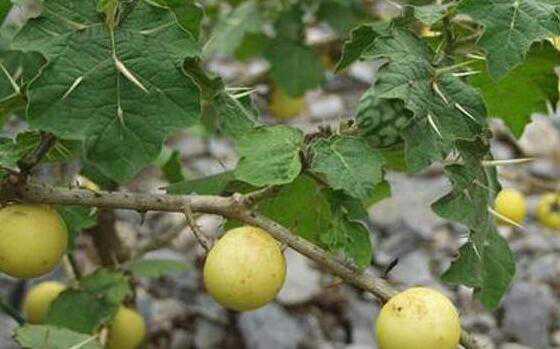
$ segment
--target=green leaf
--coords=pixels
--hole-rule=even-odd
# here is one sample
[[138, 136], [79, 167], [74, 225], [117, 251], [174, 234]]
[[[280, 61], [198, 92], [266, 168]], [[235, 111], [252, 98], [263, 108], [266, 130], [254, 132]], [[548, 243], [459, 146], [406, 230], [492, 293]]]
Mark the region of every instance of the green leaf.
[[560, 35], [560, 25], [557, 20], [560, 9], [558, 2], [551, 4], [547, 1], [539, 0], [463, 0], [457, 8], [458, 12], [469, 16], [477, 22], [484, 26], [484, 34], [477, 43], [486, 51], [488, 67], [491, 77], [495, 79], [503, 77], [507, 72], [523, 62], [529, 49], [534, 42]]
[[405, 109], [403, 101], [394, 99], [393, 100], [377, 98], [375, 87], [366, 91], [361, 97], [357, 112], [356, 119], [358, 126], [369, 143], [376, 147], [388, 147], [403, 143], [402, 133], [409, 124], [412, 117], [411, 112]]
[[[15, 139], [0, 137], [0, 166], [13, 170], [18, 170], [17, 162], [29, 153], [35, 150], [41, 142], [41, 137], [39, 133], [34, 131], [27, 131], [17, 134]], [[79, 142], [71, 141], [61, 141], [59, 140], [47, 154], [44, 159], [44, 161], [52, 162], [59, 161], [65, 161], [74, 158], [77, 151], [80, 147]]]
[[68, 249], [72, 251], [75, 247], [75, 239], [81, 232], [97, 225], [97, 216], [95, 211], [90, 208], [77, 206], [58, 206], [57, 210], [64, 221], [69, 233], [69, 240]]
[[266, 216], [276, 221], [298, 235], [308, 240], [317, 244], [321, 244], [320, 235], [324, 232], [329, 230], [331, 226], [332, 216], [328, 199], [316, 182], [306, 175], [301, 175], [293, 182], [281, 188], [279, 193], [273, 198], [266, 200], [258, 205], [259, 210]]
[[152, 259], [144, 259], [131, 262], [128, 268], [132, 273], [135, 277], [158, 278], [166, 275], [179, 273], [189, 269], [189, 266], [184, 263], [172, 260]]
[[0, 52], [0, 64], [5, 68], [1, 71], [0, 78], [0, 101], [12, 96], [18, 95], [20, 90], [39, 73], [39, 69], [45, 64], [44, 58], [39, 54], [34, 52], [26, 53], [8, 50]]
[[560, 64], [560, 53], [548, 44], [535, 44], [530, 50], [525, 61], [508, 72], [503, 78], [496, 82], [484, 68], [481, 63], [473, 67], [482, 72], [470, 78], [470, 83], [480, 89], [487, 106], [489, 116], [502, 118], [515, 136], [520, 137], [526, 124], [529, 123], [533, 113], [546, 111], [546, 103], [550, 101], [553, 105], [558, 99], [558, 77], [553, 69]]
[[234, 179], [233, 171], [228, 171], [219, 174], [192, 180], [186, 180], [172, 184], [166, 188], [167, 192], [171, 194], [182, 195], [194, 194], [203, 195], [218, 195], [222, 193]]
[[301, 42], [304, 37], [304, 29], [305, 29], [303, 21], [304, 13], [303, 9], [296, 3], [285, 10], [279, 13], [276, 22], [274, 23], [274, 27], [276, 32], [276, 36], [285, 40], [297, 42]]
[[489, 155], [489, 147], [480, 143], [459, 142], [457, 146], [465, 164], [454, 164], [446, 167], [446, 171], [453, 185], [453, 191], [433, 204], [433, 210], [441, 217], [461, 223], [470, 228], [469, 242], [459, 251], [460, 256], [443, 276], [444, 280], [453, 283], [461, 283], [475, 288], [476, 295], [487, 308], [492, 309], [496, 307], [512, 282], [515, 272], [515, 261], [507, 243], [497, 232], [494, 223], [494, 217], [489, 213], [488, 208], [494, 201], [494, 196], [500, 189], [495, 169], [483, 167], [481, 160]]
[[0, 25], [3, 24], [4, 21], [10, 11], [12, 7], [12, 2], [9, 0], [1, 0], [0, 3]]
[[247, 34], [261, 32], [263, 23], [261, 16], [261, 12], [255, 1], [245, 1], [230, 13], [220, 20], [213, 32], [205, 48], [204, 56], [208, 56], [215, 53], [228, 56], [233, 55], [244, 39]]
[[64, 327], [77, 332], [84, 333], [92, 333], [97, 330], [100, 326], [111, 320], [116, 313], [120, 305], [126, 297], [132, 294], [128, 278], [123, 274], [119, 272], [112, 272], [105, 269], [99, 269], [98, 271], [81, 279], [77, 288], [67, 290], [61, 293], [51, 306], [45, 320], [46, 324]]
[[360, 268], [364, 268], [371, 264], [373, 256], [373, 251], [370, 237], [370, 233], [363, 224], [355, 221], [348, 220], [345, 215], [339, 212], [334, 218], [332, 229], [327, 233], [322, 234], [321, 239], [323, 243], [327, 245], [329, 249], [335, 251], [339, 250], [348, 258], [354, 262]]
[[178, 23], [188, 32], [193, 34], [194, 36], [198, 38], [200, 32], [200, 28], [201, 22], [204, 17], [204, 11], [200, 5], [196, 3], [192, 0], [159, 0], [172, 9], [172, 10], [177, 18]]
[[418, 171], [424, 168], [434, 160], [442, 159], [451, 149], [453, 143], [460, 140], [473, 140], [488, 133], [485, 105], [478, 91], [450, 73], [443, 71], [432, 65], [433, 53], [424, 42], [409, 31], [396, 27], [391, 30], [391, 35], [377, 38], [372, 48], [376, 58], [386, 58], [390, 61], [379, 70], [377, 83], [367, 92], [376, 98], [403, 100], [405, 108], [413, 113], [413, 120], [402, 133], [406, 143], [406, 154], [409, 171]]
[[337, 64], [336, 71], [338, 72], [346, 68], [351, 64], [362, 57], [365, 54], [371, 51], [374, 41], [380, 34], [379, 30], [379, 25], [363, 24], [353, 29], [348, 40], [344, 44], [341, 58]]
[[206, 106], [204, 113], [205, 122], [211, 129], [215, 129], [223, 135], [230, 138], [237, 139], [243, 136], [252, 129], [261, 124], [257, 120], [254, 109], [252, 108], [250, 100], [246, 101], [234, 98], [226, 92], [222, 92], [213, 98]]
[[390, 198], [392, 193], [391, 186], [389, 182], [384, 180], [376, 185], [371, 196], [364, 201], [363, 204], [366, 208], [368, 208], [376, 204], [383, 199]]
[[367, 12], [364, 8], [361, 0], [322, 0], [320, 3], [317, 13], [319, 20], [327, 22], [334, 30], [343, 35], [358, 23], [367, 19]]
[[180, 182], [185, 180], [185, 176], [184, 171], [182, 166], [181, 155], [180, 151], [174, 150], [170, 157], [166, 162], [161, 168], [165, 178], [169, 183], [173, 183]]
[[[324, 68], [319, 58], [311, 48], [299, 42], [278, 38], [271, 41], [265, 51], [265, 58], [271, 63], [270, 73], [272, 78], [277, 85], [290, 96], [295, 97], [303, 95], [308, 90], [318, 87], [324, 80]], [[305, 67], [305, 69], [300, 68]]]
[[197, 86], [181, 71], [184, 59], [199, 55], [199, 48], [195, 37], [180, 27], [170, 10], [140, 0], [113, 33], [105, 26], [103, 16], [97, 12], [95, 1], [83, 0], [73, 1], [51, 0], [44, 3], [43, 15], [29, 21], [16, 37], [13, 46], [16, 50], [41, 52], [49, 60], [40, 76], [29, 85], [28, 92], [29, 103], [27, 111], [31, 127], [52, 132], [60, 137], [85, 140], [87, 160], [93, 162], [103, 174], [119, 182], [126, 182], [160, 154], [163, 142], [169, 133], [196, 123], [200, 115]]
[[459, 257], [453, 262], [451, 266], [442, 276], [442, 280], [447, 283], [454, 284], [465, 284], [476, 289], [475, 295], [488, 309], [495, 309], [498, 305], [504, 294], [509, 288], [515, 273], [515, 260], [506, 240], [494, 230], [487, 238], [488, 246], [485, 250], [482, 258], [479, 257], [472, 242], [468, 242], [459, 249]]
[[334, 189], [341, 189], [351, 196], [364, 200], [369, 198], [373, 193], [375, 186], [381, 182], [383, 178], [382, 168], [384, 163], [381, 154], [377, 152], [361, 138], [345, 136], [341, 136], [328, 139], [320, 139], [312, 144], [311, 151], [313, 155], [311, 166], [311, 171], [325, 176], [327, 183]]
[[96, 338], [98, 337], [87, 334], [77, 333], [67, 329], [53, 326], [35, 325], [26, 325], [15, 330], [15, 339], [23, 348], [30, 349], [102, 349], [103, 347]]
[[300, 173], [302, 166], [300, 158], [300, 152], [302, 148], [304, 139], [303, 133], [298, 129], [293, 128], [286, 126], [280, 125], [271, 127], [260, 127], [251, 131], [242, 138], [238, 140], [237, 147], [240, 158], [237, 169], [235, 171], [235, 178], [257, 187], [285, 184], [292, 182]]
[[443, 18], [446, 14], [450, 4], [428, 4], [430, 5], [416, 6], [410, 6], [413, 12], [413, 16], [426, 25], [431, 26], [435, 24]]

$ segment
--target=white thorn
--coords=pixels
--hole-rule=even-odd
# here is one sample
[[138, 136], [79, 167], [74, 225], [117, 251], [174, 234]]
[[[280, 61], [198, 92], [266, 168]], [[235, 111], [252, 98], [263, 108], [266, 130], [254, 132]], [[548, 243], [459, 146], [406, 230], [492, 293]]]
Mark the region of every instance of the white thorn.
[[20, 93], [20, 89], [17, 83], [16, 82], [7, 70], [2, 62], [0, 62], [0, 67], [10, 82], [16, 94], [19, 95]]
[[531, 162], [535, 160], [535, 158], [521, 158], [517, 159], [497, 160], [486, 160], [482, 161], [482, 165], [486, 167], [501, 166], [514, 165], [527, 163]]
[[429, 113], [428, 116], [428, 120], [433, 129], [434, 129], [439, 136], [439, 137], [443, 138], [443, 137], [435, 123], [431, 115]]
[[62, 97], [62, 99], [65, 99], [79, 84], [83, 81], [84, 77], [83, 76], [79, 76], [81, 77], [76, 78], [72, 85], [70, 87], [64, 94]]
[[449, 103], [447, 99], [440, 89], [436, 82], [434, 81], [432, 84], [432, 86], [434, 90], [442, 99], [445, 103], [446, 104], [448, 104]]
[[115, 65], [118, 71], [122, 73], [126, 78], [137, 86], [145, 92], [148, 93], [148, 91], [140, 81], [136, 78], [132, 72], [128, 70], [124, 64], [115, 56], [113, 56], [114, 62], [115, 60]]
[[474, 121], [478, 123], [477, 119], [469, 112], [463, 107], [458, 103], [455, 103], [454, 106], [460, 111]]
[[518, 228], [526, 230], [525, 229], [525, 227], [503, 215], [494, 210], [492, 207], [488, 206], [488, 210], [491, 214], [497, 218], [506, 222]]
[[486, 60], [486, 58], [482, 56], [470, 53], [466, 55], [466, 57], [479, 60]]
[[481, 73], [481, 71], [475, 70], [476, 71], [472, 71], [457, 73], [453, 73], [451, 74], [455, 77], [462, 77], [476, 75]]

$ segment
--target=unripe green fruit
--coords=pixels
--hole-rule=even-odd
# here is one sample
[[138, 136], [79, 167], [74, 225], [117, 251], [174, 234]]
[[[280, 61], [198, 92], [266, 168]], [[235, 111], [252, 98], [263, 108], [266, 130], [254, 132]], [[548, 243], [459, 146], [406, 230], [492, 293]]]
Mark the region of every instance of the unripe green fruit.
[[383, 307], [377, 320], [377, 340], [380, 349], [457, 349], [459, 343], [461, 330], [458, 312], [450, 300], [439, 292], [428, 288], [416, 287], [404, 291], [391, 298]]
[[53, 270], [59, 262], [65, 252], [68, 241], [68, 234], [65, 224], [54, 208], [46, 205], [24, 204], [14, 204], [0, 209], [0, 271], [17, 278], [31, 278], [43, 275]]
[[269, 108], [273, 117], [280, 120], [289, 119], [293, 118], [301, 114], [304, 110], [306, 105], [304, 96], [298, 97], [292, 97], [288, 95], [279, 88], [274, 88], [271, 97]]
[[143, 317], [136, 311], [127, 307], [121, 306], [109, 327], [107, 349], [136, 349], [141, 345], [146, 335], [146, 326]]
[[66, 287], [64, 284], [53, 281], [47, 281], [39, 284], [29, 290], [25, 297], [22, 308], [28, 322], [32, 324], [41, 324], [48, 312], [50, 306], [59, 295]]
[[[506, 188], [499, 192], [495, 200], [495, 210], [501, 215], [505, 217], [518, 224], [522, 224], [526, 216], [527, 212], [527, 207], [525, 197], [522, 193], [514, 189], [510, 188]], [[501, 219], [498, 219], [498, 223], [507, 225], [509, 223]]]
[[278, 242], [262, 229], [248, 226], [244, 226], [229, 231], [217, 242], [208, 255], [204, 267], [204, 280], [206, 288], [212, 297], [219, 303], [226, 308], [239, 311], [247, 311], [256, 309], [273, 300], [283, 285], [286, 272], [286, 262]]

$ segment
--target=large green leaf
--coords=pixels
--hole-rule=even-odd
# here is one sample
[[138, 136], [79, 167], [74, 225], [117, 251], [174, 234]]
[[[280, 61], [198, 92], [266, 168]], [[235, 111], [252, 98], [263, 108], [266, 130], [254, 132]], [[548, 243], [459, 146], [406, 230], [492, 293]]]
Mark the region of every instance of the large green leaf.
[[342, 70], [348, 67], [348, 66], [368, 53], [370, 53], [375, 40], [380, 34], [380, 25], [378, 24], [370, 25], [372, 24], [364, 24], [354, 28], [351, 32], [350, 37], [344, 44], [341, 58], [337, 64], [336, 71]]
[[17, 329], [15, 333], [15, 339], [23, 348], [30, 349], [70, 349], [102, 349], [103, 347], [99, 342], [96, 337], [88, 334], [77, 333], [67, 329], [53, 326], [35, 325], [26, 325]]
[[331, 251], [341, 251], [345, 257], [353, 261], [358, 267], [363, 268], [367, 267], [372, 261], [373, 255], [373, 251], [370, 237], [370, 233], [363, 223], [352, 221], [346, 218], [342, 213], [338, 212], [334, 217], [333, 226], [329, 232], [321, 236], [322, 241]]
[[184, 58], [198, 56], [199, 48], [194, 35], [181, 28], [170, 10], [139, 0], [115, 30], [108, 29], [102, 15], [96, 11], [96, 1], [90, 0], [67, 1], [63, 0], [51, 0], [44, 3], [43, 15], [30, 21], [16, 37], [13, 46], [17, 50], [41, 52], [49, 60], [40, 76], [28, 86], [28, 121], [32, 127], [52, 132], [63, 138], [85, 139], [87, 159], [95, 164], [105, 175], [121, 182], [131, 179], [136, 173], [160, 154], [163, 142], [169, 133], [176, 129], [187, 127], [198, 121], [200, 110], [197, 86], [181, 71]]
[[34, 52], [26, 53], [15, 51], [2, 51], [0, 54], [0, 64], [3, 68], [0, 72], [0, 101], [3, 101], [11, 96], [19, 94], [22, 88], [38, 74], [39, 70], [45, 61], [41, 54]]
[[327, 182], [331, 188], [344, 190], [348, 194], [359, 199], [365, 200], [369, 198], [372, 194], [376, 185], [382, 181], [382, 168], [384, 161], [380, 153], [375, 151], [364, 139], [356, 137], [345, 136], [341, 137], [333, 137], [329, 139], [321, 139], [313, 143], [311, 150], [313, 154], [311, 166], [311, 171], [325, 176]]
[[560, 64], [560, 53], [548, 44], [535, 44], [529, 52], [525, 61], [511, 70], [499, 81], [495, 81], [482, 66], [482, 63], [473, 68], [481, 70], [480, 74], [474, 75], [470, 80], [471, 84], [480, 89], [487, 106], [489, 116], [501, 118], [510, 128], [515, 136], [520, 137], [526, 124], [530, 122], [531, 115], [536, 112], [546, 111], [546, 103], [550, 101], [553, 105], [558, 99], [558, 77], [553, 69]]
[[235, 173], [235, 178], [257, 187], [269, 185], [278, 185], [292, 182], [300, 174], [302, 166], [300, 158], [300, 152], [302, 149], [304, 138], [303, 133], [298, 129], [293, 128], [286, 126], [281, 125], [270, 127], [260, 127], [251, 131], [237, 142], [237, 148], [241, 158]]
[[75, 246], [75, 238], [84, 230], [94, 227], [97, 223], [97, 216], [95, 211], [91, 208], [76, 206], [58, 206], [57, 210], [64, 221], [67, 227], [69, 234], [69, 240], [68, 249], [72, 250]]
[[493, 78], [500, 78], [523, 61], [529, 49], [534, 42], [560, 35], [560, 25], [558, 18], [560, 7], [556, 1], [552, 5], [550, 1], [537, 0], [463, 0], [457, 8], [460, 13], [468, 15], [484, 26], [484, 33], [477, 44], [487, 51], [487, 61], [490, 74]]
[[121, 273], [117, 272], [112, 272], [105, 269], [99, 269], [98, 271], [81, 279], [79, 285], [75, 288], [69, 289], [61, 293], [51, 306], [45, 320], [46, 324], [64, 327], [77, 332], [84, 333], [92, 333], [97, 330], [100, 326], [111, 320], [116, 313], [123, 300], [132, 293], [128, 278]]

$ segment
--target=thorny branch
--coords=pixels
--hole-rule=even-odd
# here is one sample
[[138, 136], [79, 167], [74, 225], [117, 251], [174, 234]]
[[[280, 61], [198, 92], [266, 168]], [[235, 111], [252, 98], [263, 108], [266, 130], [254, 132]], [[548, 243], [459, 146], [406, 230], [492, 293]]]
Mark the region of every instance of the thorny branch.
[[[314, 244], [292, 233], [285, 227], [253, 210], [244, 199], [253, 194], [244, 195], [238, 194], [228, 197], [196, 195], [179, 196], [175, 195], [122, 192], [92, 192], [88, 190], [59, 188], [34, 184], [24, 184], [14, 188], [0, 188], [0, 202], [17, 201], [65, 205], [75, 205], [89, 207], [98, 207], [108, 209], [128, 209], [144, 212], [149, 210], [185, 213], [185, 207], [189, 208], [191, 212], [215, 214], [261, 228], [270, 233], [273, 237], [309, 258], [333, 274], [363, 290], [370, 292], [383, 304], [397, 293], [386, 280], [375, 276], [366, 271], [358, 271], [339, 261], [335, 257]], [[467, 331], [463, 330], [461, 337], [461, 344], [468, 349], [483, 349]]]

